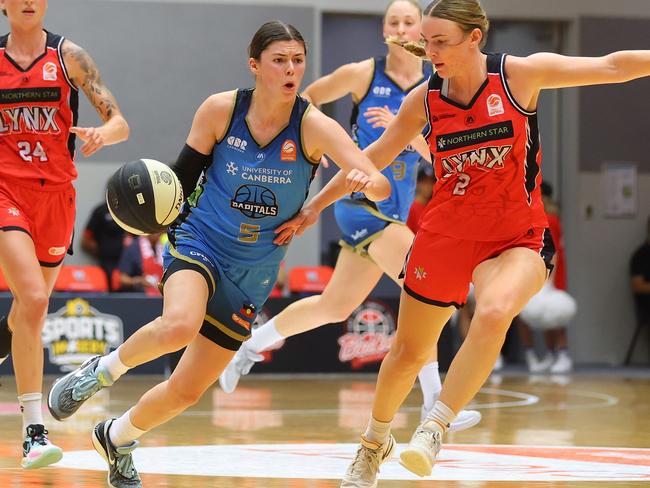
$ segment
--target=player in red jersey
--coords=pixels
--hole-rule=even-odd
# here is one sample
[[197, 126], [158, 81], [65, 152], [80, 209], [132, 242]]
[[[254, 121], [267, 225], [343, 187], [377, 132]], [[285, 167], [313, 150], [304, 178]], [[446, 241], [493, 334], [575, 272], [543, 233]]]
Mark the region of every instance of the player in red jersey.
[[[9, 284], [14, 299], [8, 317], [0, 317], [0, 363], [11, 351], [22, 415], [24, 440], [22, 467], [37, 468], [57, 462], [62, 456], [61, 449], [49, 442], [43, 423], [41, 399], [43, 367], [41, 335], [50, 295], [64, 257], [71, 245], [75, 211], [75, 191], [71, 183], [77, 175], [74, 163], [75, 135], [82, 139], [81, 153], [88, 157], [104, 146], [121, 142], [128, 137], [129, 128], [112, 95], [102, 81], [94, 62], [83, 49], [62, 37], [43, 30], [43, 21], [48, 5], [47, 0], [0, 0], [0, 7], [9, 20], [10, 34], [0, 37], [0, 231], [0, 267]], [[78, 94], [80, 88], [105, 122], [99, 127], [76, 127]]]
[[[344, 487], [375, 487], [379, 465], [390, 456], [395, 443], [390, 433], [390, 422], [411, 389], [418, 372], [434, 348], [442, 328], [455, 308], [464, 304], [470, 282], [475, 283], [476, 309], [468, 336], [453, 361], [434, 409], [418, 428], [400, 458], [403, 465], [419, 475], [430, 475], [444, 432], [457, 413], [474, 397], [492, 369], [513, 317], [544, 284], [553, 252], [540, 194], [540, 152], [536, 110], [540, 90], [545, 89], [623, 82], [650, 75], [650, 51], [625, 51], [595, 58], [564, 56], [541, 52], [527, 57], [482, 54], [481, 48], [485, 43], [489, 22], [478, 0], [437, 0], [424, 9], [422, 25], [422, 50], [438, 70], [429, 83], [411, 91], [381, 138], [365, 150], [378, 167], [385, 167], [429, 123], [427, 138], [435, 161], [436, 184], [433, 197], [426, 210], [407, 263], [396, 337], [380, 369], [372, 415], [356, 457], [342, 481]], [[308, 205], [293, 221], [286, 224], [286, 229], [297, 229], [298, 234], [315, 219], [316, 210]], [[343, 175], [336, 175], [330, 182], [335, 185]]]

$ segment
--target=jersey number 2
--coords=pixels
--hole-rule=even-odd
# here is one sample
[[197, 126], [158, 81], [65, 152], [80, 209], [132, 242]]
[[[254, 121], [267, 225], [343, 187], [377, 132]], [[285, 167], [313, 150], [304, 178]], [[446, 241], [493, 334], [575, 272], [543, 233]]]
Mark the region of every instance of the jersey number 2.
[[38, 141], [33, 145], [28, 141], [21, 141], [17, 143], [19, 154], [22, 159], [27, 162], [33, 162], [34, 159], [37, 159], [41, 162], [47, 162], [48, 158], [46, 153], [41, 143]]
[[470, 176], [464, 173], [458, 173], [458, 181], [455, 186], [453, 191], [453, 195], [465, 195], [466, 189], [470, 182]]

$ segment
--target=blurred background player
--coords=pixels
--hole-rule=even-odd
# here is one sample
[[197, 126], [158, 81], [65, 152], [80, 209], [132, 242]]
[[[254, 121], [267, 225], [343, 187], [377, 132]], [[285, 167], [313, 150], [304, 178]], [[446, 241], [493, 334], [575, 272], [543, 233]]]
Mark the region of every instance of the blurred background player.
[[125, 231], [119, 227], [112, 218], [105, 201], [95, 207], [92, 211], [81, 237], [81, 249], [95, 259], [103, 270], [106, 275], [109, 286], [111, 291], [116, 291], [113, 286], [118, 283], [113, 283], [113, 273], [117, 269], [123, 249], [130, 244], [131, 239]]
[[[540, 292], [528, 302], [516, 320], [522, 343], [526, 350], [525, 356], [528, 369], [532, 372], [569, 373], [573, 367], [573, 362], [568, 350], [567, 326], [577, 312], [575, 300], [566, 292], [567, 286], [566, 265], [563, 234], [559, 214], [559, 206], [553, 198], [553, 187], [548, 183], [543, 181], [540, 186], [544, 206], [556, 251], [553, 263], [554, 267], [548, 280]], [[535, 352], [531, 328], [543, 330], [547, 351], [540, 361]]]
[[[82, 48], [58, 35], [43, 30], [43, 21], [48, 5], [47, 0], [0, 0], [0, 6], [10, 25], [10, 33], [0, 37], [0, 70], [3, 74], [1, 92], [3, 110], [0, 119], [0, 215], [0, 265], [14, 298], [8, 317], [0, 317], [0, 363], [11, 351], [23, 421], [22, 432], [24, 436], [22, 467], [37, 468], [57, 462], [62, 456], [61, 449], [49, 442], [43, 420], [41, 399], [43, 367], [43, 354], [41, 336], [50, 296], [64, 257], [71, 247], [75, 214], [75, 191], [72, 184], [77, 175], [74, 160], [76, 135], [83, 140], [82, 154], [89, 157], [104, 146], [127, 140], [129, 129], [113, 96], [102, 81], [94, 62]], [[79, 88], [83, 91], [104, 123], [99, 127], [76, 127]]]
[[[342, 233], [341, 248], [333, 275], [322, 294], [305, 298], [291, 304], [277, 316], [253, 331], [252, 338], [246, 342], [220, 378], [220, 383], [224, 391], [233, 392], [241, 375], [248, 373], [255, 362], [264, 359], [260, 353], [282, 339], [325, 325], [343, 321], [366, 299], [384, 273], [401, 286], [403, 280], [399, 277], [408, 250], [413, 240], [413, 233], [405, 224], [415, 193], [419, 155], [429, 159], [429, 150], [422, 136], [417, 136], [382, 173], [391, 181], [392, 191], [389, 199], [376, 203], [371, 202], [361, 193], [353, 194], [335, 202], [335, 218]], [[350, 94], [353, 99], [352, 130], [355, 141], [361, 149], [366, 148], [382, 134], [407, 94], [431, 75], [431, 66], [396, 45], [388, 45], [387, 55], [344, 65], [306, 88], [302, 95], [319, 106]], [[383, 38], [393, 38], [400, 42], [417, 41], [420, 35], [421, 10], [416, 0], [392, 0], [384, 13]], [[441, 387], [436, 353], [419, 374], [423, 396], [422, 417], [433, 407]], [[461, 412], [451, 430], [468, 429], [480, 421], [480, 412]]]

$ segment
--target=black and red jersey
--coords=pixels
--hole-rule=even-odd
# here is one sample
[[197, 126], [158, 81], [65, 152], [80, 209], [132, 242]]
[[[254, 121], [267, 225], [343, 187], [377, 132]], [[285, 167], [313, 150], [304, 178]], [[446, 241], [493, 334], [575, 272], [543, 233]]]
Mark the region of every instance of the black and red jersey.
[[464, 106], [446, 97], [448, 82], [435, 74], [430, 79], [426, 99], [426, 109], [430, 128], [425, 137], [432, 153], [436, 180], [433, 196], [421, 220], [422, 228], [437, 233], [463, 239], [482, 241], [504, 240], [525, 232], [534, 227], [548, 227], [541, 198], [541, 150], [536, 112], [529, 112], [518, 105], [509, 90], [504, 69], [506, 54], [487, 54], [487, 78], [468, 105]]
[[78, 174], [74, 165], [75, 139], [69, 128], [77, 123], [78, 90], [71, 82], [65, 68], [61, 50], [64, 38], [58, 35], [46, 32], [47, 37], [45, 51], [26, 69], [22, 68], [5, 52], [9, 35], [0, 37], [0, 176], [29, 180], [38, 180], [56, 184], [73, 181]]

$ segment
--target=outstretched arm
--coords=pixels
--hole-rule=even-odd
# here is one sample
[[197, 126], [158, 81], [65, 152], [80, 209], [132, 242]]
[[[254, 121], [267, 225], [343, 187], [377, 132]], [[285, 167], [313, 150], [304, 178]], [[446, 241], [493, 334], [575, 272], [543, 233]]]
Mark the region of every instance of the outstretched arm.
[[70, 129], [84, 141], [81, 151], [84, 156], [92, 155], [105, 145], [112, 145], [126, 140], [129, 135], [129, 127], [119, 108], [116, 99], [104, 83], [93, 60], [86, 51], [79, 46], [65, 39], [62, 48], [62, 53], [66, 69], [74, 85], [82, 90], [99, 115], [104, 124], [98, 127], [74, 127]]
[[573, 57], [550, 53], [538, 53], [525, 57], [507, 56], [505, 67], [509, 84], [516, 100], [522, 107], [534, 111], [540, 90], [547, 89], [584, 86], [625, 82], [650, 75], [650, 51], [637, 50], [639, 51], [619, 51], [600, 57]]

